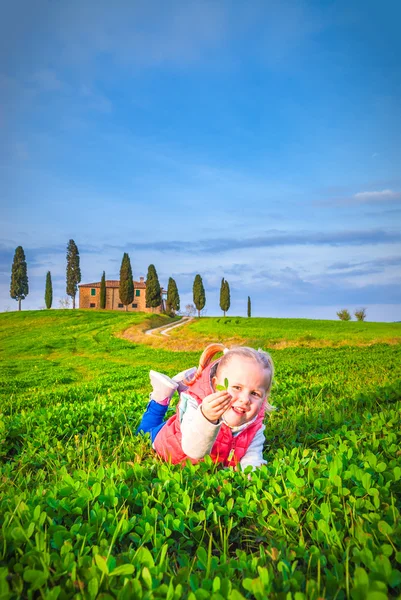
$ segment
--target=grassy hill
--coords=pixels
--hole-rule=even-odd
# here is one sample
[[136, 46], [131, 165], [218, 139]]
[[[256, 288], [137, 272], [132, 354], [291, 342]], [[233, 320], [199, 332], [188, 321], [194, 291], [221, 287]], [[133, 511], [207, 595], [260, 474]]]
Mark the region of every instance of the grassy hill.
[[[95, 388], [100, 382], [103, 386], [119, 380], [136, 379], [141, 372], [147, 375], [151, 365], [147, 348], [140, 349], [135, 344], [117, 337], [121, 332], [134, 325], [143, 329], [169, 324], [172, 320], [162, 315], [103, 312], [55, 310], [50, 312], [40, 311], [30, 311], [18, 313], [9, 313], [0, 315], [0, 335], [2, 339], [0, 375], [4, 385], [3, 393], [24, 397], [25, 391], [31, 389], [42, 392], [93, 383]], [[168, 360], [167, 352], [155, 353], [162, 360]]]
[[[0, 407], [0, 598], [191, 598], [267, 598], [396, 598], [401, 592], [401, 437], [400, 433], [401, 387], [401, 324], [355, 323], [277, 319], [205, 318], [178, 329], [153, 348], [121, 337], [124, 330], [141, 330], [170, 321], [161, 315], [79, 311], [37, 311], [0, 314]], [[251, 475], [215, 467], [208, 459], [196, 466], [173, 467], [158, 460], [146, 439], [133, 435], [149, 396], [149, 368], [172, 374], [198, 362], [201, 347], [210, 341], [246, 341], [271, 351], [277, 370], [271, 401], [279, 409], [266, 420], [266, 465]]]
[[259, 346], [270, 349], [293, 346], [312, 347], [319, 347], [351, 345], [369, 345], [377, 343], [401, 343], [401, 323], [346, 322], [325, 320], [256, 318], [230, 317], [218, 317], [197, 319], [183, 329], [177, 328], [171, 334], [175, 340], [182, 340], [186, 345], [195, 340], [202, 344], [212, 341], [217, 341], [237, 343], [246, 343], [252, 346]]

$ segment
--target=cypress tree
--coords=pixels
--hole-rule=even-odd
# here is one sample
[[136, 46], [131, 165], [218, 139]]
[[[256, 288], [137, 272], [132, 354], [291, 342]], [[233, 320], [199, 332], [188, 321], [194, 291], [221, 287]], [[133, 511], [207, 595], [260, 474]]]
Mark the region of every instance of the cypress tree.
[[29, 292], [27, 270], [27, 266], [24, 252], [22, 246], [18, 246], [15, 251], [12, 267], [10, 289], [10, 295], [12, 299], [18, 300], [19, 306], [18, 310], [21, 311], [21, 300], [25, 299]]
[[155, 308], [161, 306], [162, 301], [161, 292], [161, 288], [159, 282], [157, 273], [155, 268], [152, 263], [148, 268], [147, 278], [146, 283], [146, 307]]
[[70, 239], [67, 248], [67, 257], [66, 280], [66, 291], [68, 295], [72, 298], [73, 304], [73, 309], [75, 309], [75, 297], [77, 292], [78, 286], [81, 280], [80, 261], [79, 252], [74, 240]]
[[247, 315], [249, 319], [251, 316], [251, 300], [249, 296], [248, 295], [247, 310]]
[[204, 307], [206, 302], [206, 298], [203, 283], [201, 276], [197, 274], [194, 281], [193, 288], [193, 299], [195, 306], [198, 311], [198, 318], [200, 318], [200, 312]]
[[100, 309], [105, 309], [106, 307], [106, 290], [105, 275], [105, 271], [103, 271], [100, 288], [100, 301], [99, 305]]
[[132, 303], [134, 298], [134, 288], [131, 265], [129, 255], [126, 253], [124, 253], [121, 265], [120, 272], [119, 293], [120, 299], [122, 304], [125, 305], [126, 311], [128, 310], [128, 305]]
[[52, 272], [48, 271], [46, 277], [45, 298], [46, 309], [50, 309], [52, 305], [53, 295], [52, 284], [51, 273]]
[[223, 311], [225, 316], [230, 307], [230, 290], [228, 282], [223, 278], [221, 283], [220, 296], [220, 307]]
[[180, 307], [180, 299], [176, 283], [174, 279], [170, 277], [168, 283], [167, 296], [166, 309], [167, 313], [175, 312], [179, 311]]

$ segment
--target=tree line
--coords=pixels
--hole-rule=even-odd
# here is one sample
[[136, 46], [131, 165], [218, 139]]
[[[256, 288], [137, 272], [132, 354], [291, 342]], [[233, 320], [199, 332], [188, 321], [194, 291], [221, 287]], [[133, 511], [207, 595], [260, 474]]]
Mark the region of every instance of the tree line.
[[[22, 246], [18, 246], [15, 251], [11, 274], [10, 297], [18, 301], [18, 310], [21, 310], [21, 302], [29, 294], [29, 289], [26, 258]], [[66, 270], [66, 294], [71, 297], [73, 310], [75, 307], [75, 300], [81, 278], [79, 250], [73, 239], [68, 241], [66, 259], [67, 263]], [[130, 259], [128, 253], [124, 253], [120, 269], [119, 294], [121, 302], [128, 311], [128, 305], [133, 302], [135, 292]], [[148, 269], [146, 283], [146, 307], [154, 308], [162, 305], [162, 291], [155, 266], [151, 264]], [[198, 313], [199, 318], [206, 304], [206, 295], [201, 275], [196, 274], [193, 285], [193, 305], [186, 305], [187, 314]], [[171, 276], [168, 281], [166, 304], [165, 311], [173, 315], [180, 312], [180, 298], [175, 280]], [[225, 316], [230, 307], [231, 301], [229, 283], [224, 277], [221, 282], [220, 293], [220, 307]], [[45, 304], [47, 309], [51, 308], [53, 300], [53, 290], [51, 273], [49, 270], [46, 275], [45, 292]], [[105, 271], [102, 272], [100, 287], [99, 307], [104, 310], [106, 306], [106, 278]], [[251, 318], [251, 300], [248, 295], [247, 306], [247, 316]]]

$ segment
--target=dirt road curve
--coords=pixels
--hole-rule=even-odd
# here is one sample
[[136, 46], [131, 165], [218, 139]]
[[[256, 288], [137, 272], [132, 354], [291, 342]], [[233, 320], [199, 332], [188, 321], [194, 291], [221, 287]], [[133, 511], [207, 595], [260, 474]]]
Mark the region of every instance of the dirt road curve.
[[145, 332], [146, 335], [153, 335], [156, 333], [160, 333], [160, 334], [168, 337], [169, 336], [168, 331], [169, 331], [174, 328], [181, 326], [190, 321], [193, 320], [193, 317], [182, 317], [182, 319], [177, 323], [172, 324], [174, 325], [166, 325], [159, 327], [147, 330]]

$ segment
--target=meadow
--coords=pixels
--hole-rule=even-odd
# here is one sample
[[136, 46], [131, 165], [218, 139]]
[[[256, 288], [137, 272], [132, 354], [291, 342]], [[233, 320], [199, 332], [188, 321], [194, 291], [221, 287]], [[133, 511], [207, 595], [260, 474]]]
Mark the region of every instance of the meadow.
[[[171, 322], [167, 316], [124, 313], [56, 310], [0, 314], [0, 599], [36, 598], [57, 599], [188, 599], [326, 599], [381, 600], [401, 597], [401, 324], [367, 323], [279, 319], [203, 318], [173, 331], [168, 339], [147, 340], [142, 330]], [[197, 363], [203, 345], [211, 341], [248, 343], [270, 351], [277, 367], [271, 401], [278, 409], [266, 419], [266, 465], [251, 473], [220, 468], [207, 459], [197, 465], [172, 466], [157, 459], [147, 438], [134, 433], [149, 397], [149, 368], [172, 374]], [[137, 332], [126, 340], [123, 331]]]
[[183, 330], [178, 328], [171, 334], [177, 339], [197, 339], [226, 342], [230, 340], [241, 343], [245, 340], [251, 346], [266, 346], [270, 349], [274, 348], [311, 346], [318, 347], [353, 345], [370, 345], [376, 343], [401, 343], [401, 323], [385, 323], [349, 322], [321, 320], [299, 319], [247, 318], [225, 316], [211, 319], [195, 319], [190, 326]]

